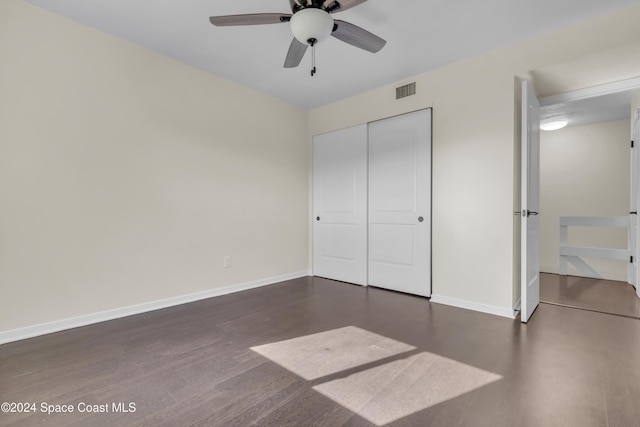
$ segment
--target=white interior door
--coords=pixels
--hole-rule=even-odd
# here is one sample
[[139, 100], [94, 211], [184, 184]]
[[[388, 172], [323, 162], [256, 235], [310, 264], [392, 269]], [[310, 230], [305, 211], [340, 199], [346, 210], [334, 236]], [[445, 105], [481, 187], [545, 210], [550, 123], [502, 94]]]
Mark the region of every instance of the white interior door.
[[313, 271], [314, 275], [362, 285], [367, 285], [367, 125], [353, 127], [313, 137]]
[[640, 298], [640, 270], [639, 263], [640, 253], [639, 249], [640, 235], [640, 229], [638, 226], [638, 216], [637, 214], [640, 203], [640, 150], [637, 145], [640, 144], [640, 108], [636, 113], [634, 120], [633, 131], [633, 145], [631, 151], [631, 205], [629, 242], [631, 253], [633, 257], [633, 262], [629, 263], [629, 282], [636, 287], [637, 294]]
[[369, 284], [380, 287], [423, 296], [430, 296], [431, 290], [431, 120], [431, 110], [429, 109], [374, 122], [369, 125]]
[[539, 249], [540, 221], [539, 217], [540, 207], [540, 167], [539, 144], [540, 106], [535, 94], [528, 82], [524, 81], [522, 85], [522, 128], [521, 201], [522, 211], [521, 219], [522, 223], [521, 228], [521, 321], [526, 323], [529, 319], [539, 303]]

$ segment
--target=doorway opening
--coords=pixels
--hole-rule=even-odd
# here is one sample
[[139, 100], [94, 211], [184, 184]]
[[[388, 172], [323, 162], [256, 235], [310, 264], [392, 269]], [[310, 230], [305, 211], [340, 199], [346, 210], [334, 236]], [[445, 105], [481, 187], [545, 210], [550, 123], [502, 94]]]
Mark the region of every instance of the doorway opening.
[[[637, 263], [639, 254], [637, 245], [638, 159], [631, 142], [638, 127], [632, 105], [640, 92], [640, 78], [636, 78], [540, 99], [540, 123], [567, 119], [568, 127], [553, 131], [540, 131], [540, 205], [539, 294], [540, 302], [631, 317], [640, 317], [640, 297]], [[527, 297], [523, 291], [523, 308]]]

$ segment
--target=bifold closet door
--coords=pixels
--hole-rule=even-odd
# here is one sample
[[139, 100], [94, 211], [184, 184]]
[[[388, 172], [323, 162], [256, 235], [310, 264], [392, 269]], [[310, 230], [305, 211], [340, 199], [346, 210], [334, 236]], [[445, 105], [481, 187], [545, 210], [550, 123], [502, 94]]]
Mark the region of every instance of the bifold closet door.
[[367, 125], [353, 127], [313, 137], [313, 275], [363, 285], [367, 285]]
[[368, 249], [368, 284], [380, 287], [423, 296], [430, 296], [431, 289], [431, 109], [369, 123], [369, 152]]

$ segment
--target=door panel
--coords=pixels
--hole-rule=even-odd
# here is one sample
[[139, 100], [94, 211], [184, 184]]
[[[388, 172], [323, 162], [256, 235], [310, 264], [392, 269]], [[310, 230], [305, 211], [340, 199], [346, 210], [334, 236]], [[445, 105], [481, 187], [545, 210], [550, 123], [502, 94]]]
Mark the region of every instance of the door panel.
[[313, 271], [315, 275], [362, 285], [367, 285], [367, 125], [353, 127], [313, 137]]
[[634, 121], [632, 138], [634, 142], [631, 152], [631, 207], [630, 211], [636, 213], [630, 215], [629, 243], [633, 262], [629, 264], [629, 282], [636, 287], [636, 293], [640, 297], [640, 267], [639, 263], [640, 253], [639, 247], [640, 239], [640, 229], [638, 225], [638, 209], [640, 206], [640, 149], [637, 144], [640, 144], [640, 108], [636, 113], [635, 118], [631, 117]]
[[418, 146], [415, 136], [412, 132], [400, 131], [392, 131], [380, 135], [370, 145], [370, 209], [377, 212], [399, 212], [414, 213], [416, 209], [416, 190], [417, 170], [416, 159]]
[[425, 296], [430, 296], [431, 270], [431, 204], [431, 110], [424, 110], [375, 122], [369, 123], [369, 284], [389, 289]]
[[522, 84], [522, 157], [521, 204], [522, 208], [521, 245], [521, 321], [526, 324], [539, 303], [539, 248], [540, 222], [539, 218], [540, 206], [540, 169], [539, 144], [540, 106], [535, 94], [526, 80]]
[[357, 240], [357, 227], [353, 224], [326, 223], [318, 222], [318, 236], [320, 247], [325, 248], [324, 257], [334, 260], [341, 260], [353, 262], [358, 258], [356, 254]]
[[[358, 183], [357, 169], [356, 171], [357, 164], [348, 164], [347, 162], [352, 160], [351, 155], [355, 153], [345, 153], [345, 147], [340, 147], [340, 154], [346, 156], [338, 160], [324, 159], [328, 164], [324, 164], [322, 180], [322, 204], [324, 213], [343, 213], [348, 214], [356, 212], [355, 204], [357, 199], [356, 195]], [[328, 144], [323, 148], [328, 148]]]
[[414, 241], [416, 232], [415, 227], [411, 226], [390, 224], [372, 224], [370, 228], [372, 231], [370, 241], [370, 249], [369, 254], [370, 262], [403, 266], [411, 266], [415, 261], [415, 255], [414, 251], [415, 243]]

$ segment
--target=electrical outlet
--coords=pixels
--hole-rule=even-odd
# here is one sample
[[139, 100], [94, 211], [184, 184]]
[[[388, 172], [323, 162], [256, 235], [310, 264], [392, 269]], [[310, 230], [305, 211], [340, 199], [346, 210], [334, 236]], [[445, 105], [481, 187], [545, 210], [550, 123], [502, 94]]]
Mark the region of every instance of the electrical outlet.
[[224, 268], [231, 268], [231, 257], [229, 256], [224, 256], [223, 258], [223, 262]]

